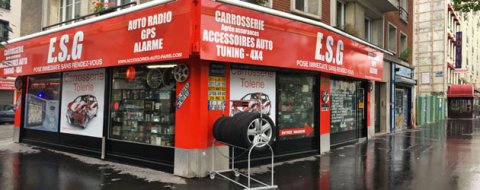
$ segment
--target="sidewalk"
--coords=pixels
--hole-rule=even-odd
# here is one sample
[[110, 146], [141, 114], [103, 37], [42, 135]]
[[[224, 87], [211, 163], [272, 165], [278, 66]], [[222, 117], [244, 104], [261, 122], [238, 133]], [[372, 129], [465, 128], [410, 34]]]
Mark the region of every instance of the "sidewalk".
[[[330, 153], [320, 156], [314, 156], [275, 164], [275, 184], [279, 185], [280, 189], [426, 189], [444, 190], [457, 189], [477, 189], [480, 185], [480, 127], [464, 124], [459, 126], [457, 122], [436, 124], [377, 137], [366, 142], [333, 149]], [[218, 177], [212, 181], [208, 178], [196, 179], [185, 179], [162, 172], [118, 163], [107, 162], [97, 159], [20, 144], [9, 143], [0, 144], [0, 189], [4, 190], [15, 189], [76, 189], [80, 190], [109, 189], [190, 189], [194, 190], [209, 189], [242, 189], [234, 184]], [[269, 178], [268, 167], [257, 167], [253, 169], [255, 177], [267, 182]]]

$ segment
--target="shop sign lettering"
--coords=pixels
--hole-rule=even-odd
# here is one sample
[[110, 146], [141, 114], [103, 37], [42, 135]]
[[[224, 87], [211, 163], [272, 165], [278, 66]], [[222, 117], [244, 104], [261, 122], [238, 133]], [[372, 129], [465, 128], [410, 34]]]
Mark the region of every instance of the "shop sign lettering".
[[[76, 32], [73, 38], [73, 43], [69, 46], [67, 46], [70, 41], [70, 36], [67, 34], [61, 36], [59, 44], [55, 43], [57, 42], [57, 37], [54, 37], [50, 39], [49, 47], [48, 52], [48, 57], [47, 64], [56, 63], [57, 61], [59, 62], [63, 62], [73, 60], [77, 60], [81, 58], [83, 45], [82, 44], [82, 43], [84, 39], [84, 33], [81, 31], [77, 31], [79, 32]], [[60, 50], [60, 52], [57, 52], [58, 47]], [[55, 56], [55, 54], [54, 53], [57, 53]]]
[[128, 31], [141, 30], [140, 37], [141, 41], [134, 42], [133, 52], [136, 53], [148, 51], [152, 51], [156, 50], [163, 49], [163, 39], [157, 33], [156, 26], [163, 24], [172, 22], [173, 18], [172, 11], [167, 11], [169, 12], [165, 12], [157, 14], [139, 18], [134, 19], [129, 21], [128, 27]]
[[[202, 1], [200, 57], [207, 60], [238, 63], [294, 69], [317, 71], [364, 79], [370, 80], [383, 81], [383, 56], [382, 52], [358, 42], [348, 37], [322, 27], [236, 6], [212, 1]], [[248, 84], [257, 85], [245, 79]]]
[[223, 11], [215, 11], [214, 21], [221, 26], [215, 30], [206, 29], [202, 31], [202, 41], [206, 43], [210, 43], [215, 46], [215, 52], [216, 56], [220, 57], [244, 60], [263, 61], [265, 52], [271, 52], [274, 48], [274, 44], [272, 40], [260, 37], [261, 32], [265, 30], [264, 20], [250, 17], [243, 15], [235, 14]]
[[59, 31], [7, 44], [4, 50], [0, 50], [0, 77], [41, 74], [42, 73], [63, 72], [123, 65], [140, 64], [145, 63], [188, 58], [192, 51], [190, 43], [192, 21], [191, 12], [186, 10], [191, 10], [192, 2], [185, 0], [180, 0], [168, 3], [168, 6], [160, 5], [146, 8], [138, 11], [127, 13], [87, 24], [82, 24], [83, 21], [78, 22], [78, 26], [69, 28], [61, 27]]
[[[324, 61], [328, 63], [331, 63], [339, 65], [343, 65], [343, 56], [344, 44], [342, 40], [339, 40], [335, 42], [334, 38], [331, 36], [327, 36], [326, 41], [323, 41], [324, 35], [322, 32], [318, 32], [317, 35], [317, 39], [315, 55], [315, 60]], [[334, 44], [336, 44], [336, 49], [335, 54], [333, 49], [332, 49]], [[326, 52], [323, 48], [325, 44], [327, 50]]]

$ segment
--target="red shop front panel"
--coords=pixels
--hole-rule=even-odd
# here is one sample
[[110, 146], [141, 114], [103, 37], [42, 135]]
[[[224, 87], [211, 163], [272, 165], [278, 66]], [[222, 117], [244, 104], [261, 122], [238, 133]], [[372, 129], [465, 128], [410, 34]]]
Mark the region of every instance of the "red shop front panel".
[[219, 61], [240, 63], [296, 69], [311, 70], [370, 80], [382, 81], [383, 65], [383, 53], [321, 27], [311, 25], [239, 7], [207, 0], [203, 0], [201, 9], [200, 48], [200, 54], [202, 59]]
[[9, 44], [0, 53], [0, 77], [27, 75], [88, 69], [160, 61], [188, 58], [191, 53], [191, 14], [193, 7], [193, 2], [188, 0], [179, 0], [173, 2], [148, 8], [75, 27]]

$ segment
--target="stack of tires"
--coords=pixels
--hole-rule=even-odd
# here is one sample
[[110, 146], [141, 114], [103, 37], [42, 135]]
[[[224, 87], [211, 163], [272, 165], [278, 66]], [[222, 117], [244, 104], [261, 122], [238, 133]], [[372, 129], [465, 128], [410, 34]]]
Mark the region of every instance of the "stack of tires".
[[267, 144], [271, 145], [275, 140], [276, 136], [275, 135], [276, 132], [274, 123], [273, 123], [272, 119], [265, 115], [260, 116], [260, 113], [248, 112], [243, 112], [235, 114], [233, 117], [221, 117], [215, 121], [213, 128], [213, 134], [216, 140], [232, 145], [239, 147], [245, 148], [249, 148], [255, 144], [256, 144], [255, 149], [263, 149], [267, 148]]

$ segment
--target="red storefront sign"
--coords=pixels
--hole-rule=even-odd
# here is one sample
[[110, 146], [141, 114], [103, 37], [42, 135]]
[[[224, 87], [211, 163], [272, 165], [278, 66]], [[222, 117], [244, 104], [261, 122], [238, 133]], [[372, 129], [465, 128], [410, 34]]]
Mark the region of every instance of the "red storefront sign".
[[0, 90], [15, 90], [15, 88], [14, 81], [10, 80], [0, 80]]
[[204, 0], [202, 4], [201, 17], [201, 45], [200, 54], [202, 59], [220, 61], [241, 63], [318, 71], [372, 80], [383, 81], [383, 53], [323, 28], [275, 16], [209, 0]]
[[191, 53], [190, 32], [192, 1], [176, 1], [170, 3], [149, 8], [131, 13], [110, 18], [97, 22], [76, 27], [7, 45], [5, 49], [0, 50], [0, 77], [38, 74], [95, 68], [169, 60], [187, 58]]

